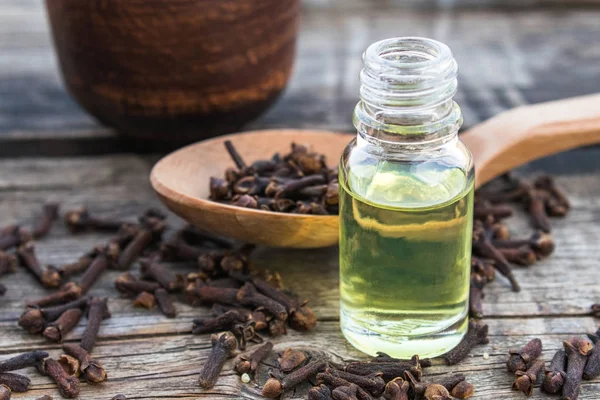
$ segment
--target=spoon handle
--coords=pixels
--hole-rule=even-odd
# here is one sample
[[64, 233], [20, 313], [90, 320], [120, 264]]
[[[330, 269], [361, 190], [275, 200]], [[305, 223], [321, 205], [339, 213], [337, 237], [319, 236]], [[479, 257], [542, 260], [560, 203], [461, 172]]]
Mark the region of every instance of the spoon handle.
[[461, 139], [473, 153], [476, 171], [476, 188], [492, 179], [512, 169], [535, 159], [577, 147], [600, 142], [600, 94], [589, 95], [519, 107], [502, 113], [470, 129], [461, 135]]

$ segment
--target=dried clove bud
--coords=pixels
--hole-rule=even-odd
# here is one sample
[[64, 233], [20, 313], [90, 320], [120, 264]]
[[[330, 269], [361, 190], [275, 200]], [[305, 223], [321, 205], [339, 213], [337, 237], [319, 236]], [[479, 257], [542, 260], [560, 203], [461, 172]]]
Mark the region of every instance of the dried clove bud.
[[380, 397], [385, 389], [386, 383], [382, 377], [383, 373], [375, 373], [367, 375], [366, 376], [353, 374], [345, 371], [338, 371], [333, 369], [327, 368], [326, 372], [331, 374], [344, 380], [357, 385], [366, 391], [370, 394], [375, 397]]
[[81, 297], [82, 291], [80, 287], [76, 283], [72, 282], [67, 282], [59, 291], [39, 299], [27, 302], [27, 306], [32, 307], [44, 307], [57, 304], [65, 304], [63, 303], [74, 301]]
[[60, 317], [65, 311], [74, 308], [83, 308], [87, 303], [87, 298], [81, 298], [65, 304], [48, 308], [28, 307], [19, 319], [19, 325], [29, 333], [32, 334], [42, 332], [47, 322], [53, 321]]
[[471, 320], [470, 319], [468, 331], [460, 343], [453, 349], [443, 356], [447, 365], [454, 365], [466, 358], [472, 348], [480, 344], [485, 344], [489, 343], [489, 339], [487, 338], [488, 330], [488, 325]]
[[268, 322], [268, 326], [269, 334], [272, 336], [279, 336], [287, 334], [287, 332], [286, 321], [275, 318], [274, 318], [269, 321]]
[[475, 389], [473, 384], [469, 382], [465, 381], [461, 381], [455, 386], [450, 391], [452, 396], [459, 399], [466, 399], [471, 397], [474, 395]]
[[94, 259], [82, 276], [79, 281], [79, 286], [84, 294], [88, 292], [102, 274], [115, 259], [114, 255], [108, 247], [104, 248], [98, 248], [97, 253]]
[[247, 321], [246, 317], [235, 311], [231, 310], [214, 318], [196, 319], [193, 320], [194, 326], [192, 330], [192, 334], [198, 334], [209, 333], [219, 331], [230, 330], [237, 324], [243, 323]]
[[498, 250], [509, 262], [523, 266], [528, 266], [532, 265], [536, 262], [537, 258], [536, 253], [528, 246], [523, 246], [518, 248], [498, 248]]
[[284, 391], [292, 388], [301, 383], [306, 381], [319, 372], [324, 370], [327, 366], [327, 362], [322, 360], [315, 360], [285, 376], [281, 381], [273, 377], [267, 380], [267, 381], [263, 387], [261, 393], [264, 397], [271, 398], [275, 398], [281, 395]]
[[562, 392], [563, 399], [568, 400], [577, 400], [579, 389], [587, 359], [593, 348], [592, 343], [585, 339], [574, 338], [563, 341], [564, 348], [567, 355], [567, 365], [566, 378]]
[[183, 238], [181, 233], [177, 233], [168, 240], [162, 244], [160, 249], [161, 253], [161, 259], [165, 261], [196, 261], [205, 252], [200, 248], [188, 244]]
[[308, 400], [332, 400], [332, 396], [331, 391], [326, 385], [322, 384], [315, 386], [309, 390], [308, 395]]
[[479, 319], [483, 318], [483, 313], [482, 300], [484, 297], [483, 289], [486, 282], [485, 280], [486, 279], [477, 274], [473, 273], [471, 275], [471, 280], [469, 298], [469, 313], [471, 317]]
[[128, 272], [119, 276], [115, 281], [115, 288], [120, 292], [127, 295], [137, 295], [142, 292], [148, 292], [152, 293], [161, 287], [159, 283], [151, 281], [142, 280], [137, 278], [132, 274]]
[[510, 232], [507, 225], [503, 223], [499, 222], [497, 222], [492, 225], [489, 230], [492, 238], [495, 240], [506, 240], [510, 238]]
[[370, 395], [361, 387], [346, 380], [340, 377], [334, 375], [329, 372], [322, 373], [318, 373], [316, 378], [319, 383], [323, 383], [330, 387], [335, 389], [341, 387], [352, 387], [352, 390], [358, 400], [372, 400]]
[[512, 272], [509, 264], [505, 257], [496, 249], [487, 236], [483, 227], [479, 221], [476, 221], [473, 231], [473, 251], [482, 257], [494, 260], [494, 267], [504, 276], [510, 281], [513, 291], [520, 292], [520, 287]]
[[430, 384], [425, 391], [424, 396], [425, 400], [451, 400], [451, 396], [447, 389], [443, 386], [438, 384]]
[[210, 191], [210, 199], [214, 201], [229, 199], [231, 195], [229, 182], [223, 179], [212, 177], [210, 177], [209, 187]]
[[93, 359], [87, 351], [77, 344], [65, 344], [63, 347], [63, 351], [67, 354], [77, 359], [80, 364], [80, 370], [84, 378], [91, 383], [99, 383], [104, 381], [107, 377], [106, 371], [100, 362]]
[[518, 370], [515, 372], [516, 378], [512, 385], [513, 390], [519, 390], [526, 394], [529, 398], [533, 392], [533, 385], [536, 383], [537, 377], [544, 368], [544, 361], [539, 359], [535, 359], [527, 369], [528, 370], [524, 371]]
[[74, 376], [79, 377], [80, 375], [80, 364], [79, 360], [71, 356], [66, 354], [62, 354], [57, 361], [61, 366], [66, 373], [70, 376]]
[[507, 368], [509, 372], [523, 371], [527, 370], [527, 365], [531, 362], [538, 358], [541, 354], [542, 350], [542, 343], [540, 339], [535, 338], [528, 342], [525, 346], [519, 350], [510, 349], [509, 354], [510, 356], [507, 362]]
[[262, 343], [262, 338], [256, 335], [256, 332], [254, 328], [254, 321], [249, 321], [243, 324], [236, 324], [231, 330], [238, 342], [238, 349], [245, 352], [247, 344], [250, 340], [258, 343]]
[[383, 397], [388, 400], [408, 400], [408, 392], [410, 388], [410, 384], [401, 377], [397, 377], [392, 380], [386, 384], [384, 394], [383, 392]]
[[19, 226], [10, 226], [5, 229], [4, 235], [0, 236], [0, 251], [4, 251], [9, 249], [15, 247], [21, 246], [31, 241], [32, 237], [31, 233], [26, 229]]
[[565, 209], [565, 213], [569, 210], [570, 206], [570, 202], [565, 194], [555, 183], [554, 179], [550, 176], [545, 175], [539, 177], [534, 181], [534, 185], [536, 188], [548, 191], [555, 200], [556, 200], [557, 204]]
[[284, 372], [288, 373], [292, 371], [306, 361], [306, 355], [303, 351], [295, 350], [291, 348], [287, 348], [278, 359], [280, 369]]
[[32, 235], [34, 239], [38, 239], [43, 237], [47, 235], [50, 231], [52, 226], [53, 221], [58, 218], [59, 208], [58, 204], [54, 203], [48, 203], [43, 206], [42, 211], [42, 215], [32, 231]]
[[491, 204], [485, 201], [477, 201], [474, 206], [474, 219], [484, 220], [491, 215], [496, 221], [510, 217], [514, 214], [514, 210], [509, 205], [503, 204]]
[[234, 335], [230, 332], [225, 332], [220, 334], [214, 334], [211, 336], [212, 350], [200, 373], [199, 381], [199, 385], [204, 388], [212, 388], [216, 382], [226, 360], [231, 357], [237, 346], [237, 341]]
[[145, 262], [141, 262], [141, 269], [143, 273], [159, 283], [162, 287], [168, 291], [172, 291], [177, 290], [183, 288], [184, 282], [182, 277], [174, 273], [168, 268], [163, 264], [156, 262], [151, 261], [149, 262], [143, 261]]
[[583, 374], [583, 378], [587, 380], [591, 380], [596, 378], [596, 377], [600, 376], [600, 327], [595, 334], [588, 334], [589, 339], [593, 342], [594, 346], [593, 351], [589, 357], [584, 370]]
[[35, 366], [42, 360], [49, 356], [48, 352], [37, 350], [34, 351], [30, 351], [0, 362], [0, 372], [13, 371], [23, 369], [29, 367]]
[[258, 207], [258, 202], [257, 198], [254, 197], [249, 195], [237, 195], [232, 198], [232, 205], [244, 208], [248, 208], [257, 209]]
[[18, 263], [17, 258], [12, 254], [8, 254], [0, 250], [0, 276], [5, 274], [10, 273], [15, 271]]
[[10, 400], [11, 396], [11, 389], [7, 386], [3, 384], [0, 384], [0, 400]]
[[45, 370], [47, 375], [55, 381], [62, 396], [66, 398], [76, 398], [79, 394], [79, 379], [74, 376], [69, 376], [62, 367], [56, 360], [48, 358], [45, 362]]
[[225, 146], [227, 151], [239, 170], [243, 171], [244, 175], [249, 168], [233, 144], [230, 140], [226, 140], [224, 143]]
[[83, 311], [79, 308], [74, 308], [65, 311], [57, 320], [48, 324], [44, 330], [43, 336], [49, 340], [56, 342], [62, 342], [64, 336], [74, 328], [77, 324], [83, 315]]
[[88, 269], [89, 266], [92, 262], [94, 258], [90, 255], [86, 254], [78, 259], [78, 260], [72, 263], [64, 265], [57, 269], [60, 275], [62, 280], [64, 280], [76, 274], [83, 272]]
[[466, 377], [462, 374], [456, 374], [448, 376], [447, 376], [443, 378], [436, 382], [436, 383], [440, 384], [450, 391], [457, 385], [461, 382], [465, 381]]
[[156, 238], [161, 236], [166, 227], [166, 223], [164, 219], [149, 217], [144, 219], [144, 225], [120, 254], [116, 265], [121, 269], [128, 269], [131, 265], [153, 241]]
[[258, 308], [260, 309], [253, 310], [251, 314], [251, 318], [255, 323], [255, 329], [256, 331], [260, 331], [264, 330], [268, 328], [268, 322], [269, 322], [266, 314], [263, 309]]
[[156, 300], [153, 294], [148, 292], [140, 292], [132, 304], [135, 307], [141, 307], [149, 310], [150, 309], [154, 308], [156, 304]]
[[210, 304], [218, 303], [236, 306], [239, 306], [240, 304], [237, 299], [238, 289], [226, 288], [215, 287], [207, 286], [198, 287], [195, 294], [198, 296], [203, 303]]
[[550, 233], [551, 231], [551, 224], [545, 209], [545, 199], [546, 197], [542, 191], [534, 189], [530, 189], [528, 193], [527, 200], [527, 204], [526, 208], [531, 216], [532, 223], [535, 229], [543, 230], [543, 232]]
[[388, 381], [399, 376], [404, 376], [405, 371], [409, 371], [414, 376], [420, 379], [422, 375], [422, 367], [420, 363], [418, 355], [414, 355], [409, 361], [389, 361], [372, 363], [374, 362], [351, 362], [345, 366], [344, 371], [357, 375], [361, 375], [365, 376], [380, 373], [384, 381]]
[[166, 290], [162, 288], [154, 290], [154, 296], [157, 302], [160, 309], [164, 315], [170, 318], [174, 318], [177, 314], [177, 312]]
[[86, 208], [80, 208], [73, 210], [67, 211], [64, 216], [64, 220], [68, 230], [73, 234], [91, 230], [107, 232], [117, 232], [123, 224], [123, 222], [115, 220], [98, 218], [91, 216]]
[[339, 386], [334, 388], [332, 392], [332, 398], [335, 400], [358, 400], [358, 390], [359, 388], [355, 385], [351, 384], [347, 386]]
[[100, 326], [103, 319], [110, 318], [110, 313], [107, 305], [108, 299], [104, 298], [94, 297], [89, 300], [88, 313], [87, 318], [88, 322], [82, 336], [81, 343], [81, 347], [87, 351], [90, 353], [97, 339]]
[[284, 306], [270, 298], [259, 293], [258, 292], [255, 286], [250, 283], [247, 283], [240, 288], [237, 294], [237, 299], [242, 305], [257, 307], [262, 307], [276, 318], [282, 321], [286, 320], [288, 316], [287, 312]]
[[271, 342], [267, 342], [261, 346], [247, 357], [241, 357], [241, 361], [236, 364], [235, 368], [238, 373], [242, 373], [255, 372], [261, 362], [267, 358], [271, 352], [273, 348], [273, 344]]
[[551, 235], [540, 231], [535, 231], [529, 239], [521, 239], [499, 240], [494, 241], [494, 246], [500, 250], [503, 249], [510, 249], [519, 248], [523, 246], [528, 246], [533, 249], [538, 259], [540, 259], [549, 256], [554, 250], [555, 244]]
[[26, 267], [28, 271], [32, 273], [39, 281], [43, 286], [51, 288], [58, 287], [60, 284], [61, 278], [59, 272], [53, 268], [42, 269], [42, 268], [36, 256], [34, 244], [33, 242], [28, 242], [18, 247], [17, 254], [22, 265]]
[[[10, 373], [0, 373], [0, 399], [2, 399], [1, 395], [3, 386], [8, 388], [12, 392], [25, 392], [29, 390], [30, 385], [31, 381], [28, 377], [18, 374]], [[8, 400], [10, 397], [10, 392], [7, 398]]]
[[550, 368], [546, 369], [545, 374], [544, 380], [542, 384], [542, 389], [547, 393], [554, 394], [559, 392], [563, 387], [566, 376], [565, 368], [567, 360], [567, 356], [565, 351], [561, 349], [556, 352], [550, 364]]
[[262, 279], [254, 278], [252, 282], [259, 292], [272, 299], [284, 306], [289, 316], [289, 324], [294, 329], [302, 331], [307, 331], [313, 329], [317, 323], [317, 318], [313, 311], [302, 303], [282, 291], [278, 290], [270, 284]]

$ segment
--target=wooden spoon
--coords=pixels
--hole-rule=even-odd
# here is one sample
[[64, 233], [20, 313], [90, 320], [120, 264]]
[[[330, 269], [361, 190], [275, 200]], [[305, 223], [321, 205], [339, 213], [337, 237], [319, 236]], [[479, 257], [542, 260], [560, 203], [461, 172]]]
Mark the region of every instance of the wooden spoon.
[[[321, 131], [291, 130], [268, 130], [227, 135], [190, 145], [163, 158], [153, 168], [150, 179], [155, 190], [167, 207], [189, 222], [214, 233], [247, 242], [277, 247], [308, 248], [324, 247], [334, 245], [338, 242], [338, 217], [274, 213], [225, 205], [208, 200], [208, 184], [210, 176], [222, 176], [225, 169], [234, 165], [224, 148], [224, 140], [232, 140], [243, 157], [249, 162], [269, 158], [276, 152], [288, 152], [292, 141], [312, 145], [318, 152], [326, 154], [329, 166], [335, 166], [342, 152], [353, 136], [345, 134]], [[497, 176], [529, 161], [575, 147], [600, 142], [600, 94], [520, 107], [503, 113], [463, 133], [461, 138], [473, 152], [476, 168], [476, 187], [481, 185]]]

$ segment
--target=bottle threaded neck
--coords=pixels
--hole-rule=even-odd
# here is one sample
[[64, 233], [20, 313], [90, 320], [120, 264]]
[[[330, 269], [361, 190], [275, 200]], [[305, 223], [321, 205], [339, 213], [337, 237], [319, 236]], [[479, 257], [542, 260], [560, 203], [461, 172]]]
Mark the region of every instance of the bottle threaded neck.
[[456, 133], [462, 122], [460, 109], [452, 99], [456, 92], [458, 67], [447, 45], [431, 39], [412, 37], [386, 39], [372, 44], [363, 55], [364, 67], [360, 75], [360, 101], [355, 109], [354, 123], [360, 133], [390, 141], [415, 142], [431, 141]]

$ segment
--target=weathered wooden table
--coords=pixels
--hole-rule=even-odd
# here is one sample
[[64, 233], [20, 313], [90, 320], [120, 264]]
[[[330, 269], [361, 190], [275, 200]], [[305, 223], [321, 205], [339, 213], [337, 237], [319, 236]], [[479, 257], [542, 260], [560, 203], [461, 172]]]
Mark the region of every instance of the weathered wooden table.
[[[273, 109], [250, 127], [313, 127], [351, 131], [350, 114], [356, 99], [360, 52], [373, 40], [394, 35], [428, 35], [449, 43], [461, 66], [461, 91], [457, 99], [462, 106], [468, 126], [511, 106], [600, 91], [599, 9], [583, 5], [579, 8], [514, 6], [476, 8], [444, 2], [438, 7], [401, 6], [399, 1], [313, 0], [306, 2], [296, 72], [287, 92]], [[128, 149], [111, 131], [98, 125], [71, 101], [60, 84], [49, 41], [43, 10], [39, 0], [3, 0], [0, 6], [0, 156], [0, 225], [16, 222], [30, 223], [44, 201], [59, 200], [65, 209], [85, 204], [99, 214], [132, 217], [149, 205], [159, 205], [148, 184], [148, 173], [157, 156], [113, 155]], [[598, 322], [589, 315], [589, 305], [600, 300], [600, 258], [597, 251], [600, 235], [600, 148], [586, 148], [554, 156], [521, 168], [524, 175], [545, 171], [556, 173], [572, 199], [573, 211], [566, 219], [554, 220], [555, 255], [531, 267], [514, 269], [523, 291], [513, 294], [502, 277], [485, 289], [484, 311], [490, 328], [490, 344], [478, 347], [467, 360], [452, 368], [437, 364], [426, 372], [427, 377], [462, 371], [477, 387], [476, 399], [520, 399], [523, 394], [509, 390], [513, 377], [504, 370], [508, 348], [521, 346], [533, 337], [541, 338], [545, 346], [543, 357], [549, 359], [565, 338], [597, 330]], [[82, 385], [81, 399], [108, 399], [121, 392], [131, 398], [259, 398], [256, 386], [242, 384], [228, 363], [216, 387], [205, 392], [197, 386], [197, 374], [209, 351], [208, 335], [191, 336], [191, 319], [208, 315], [208, 309], [177, 303], [179, 316], [171, 321], [156, 311], [133, 309], [128, 299], [120, 299], [112, 283], [118, 272], [107, 272], [91, 293], [110, 297], [111, 318], [101, 326], [101, 339], [93, 353], [106, 365], [110, 380], [99, 386]], [[252, 261], [259, 267], [281, 272], [286, 286], [309, 299], [319, 318], [318, 329], [308, 334], [293, 332], [275, 339], [276, 349], [303, 346], [328, 353], [338, 360], [361, 356], [345, 342], [338, 327], [337, 248], [308, 251], [260, 249]], [[0, 300], [0, 360], [30, 349], [47, 349], [56, 357], [60, 347], [24, 333], [16, 323], [26, 300], [46, 294], [27, 273], [21, 271], [1, 278], [9, 291]], [[108, 237], [89, 234], [71, 237], [59, 223], [48, 237], [37, 244], [39, 258], [45, 263], [58, 265], [75, 260], [79, 255]], [[13, 398], [35, 398], [47, 393], [60, 397], [51, 381], [29, 370], [34, 389]], [[583, 383], [580, 400], [600, 398], [600, 380]], [[516, 219], [508, 222], [516, 235], [528, 231], [528, 226]], [[68, 341], [77, 341], [84, 328], [80, 325], [68, 337]], [[190, 265], [176, 267], [182, 272], [194, 270]], [[532, 399], [547, 398], [536, 389]], [[182, 223], [172, 216], [171, 226], [176, 227]]]

